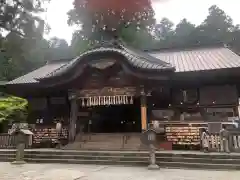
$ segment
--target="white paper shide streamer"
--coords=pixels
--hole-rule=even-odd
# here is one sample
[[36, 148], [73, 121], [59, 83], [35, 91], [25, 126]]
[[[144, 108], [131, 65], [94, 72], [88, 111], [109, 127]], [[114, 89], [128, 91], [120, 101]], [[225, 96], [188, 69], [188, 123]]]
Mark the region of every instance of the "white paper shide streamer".
[[100, 106], [103, 105], [114, 105], [129, 104], [133, 104], [134, 102], [134, 97], [129, 95], [118, 95], [114, 96], [101, 96], [85, 97], [81, 97], [78, 99], [82, 102], [80, 103], [82, 107]]

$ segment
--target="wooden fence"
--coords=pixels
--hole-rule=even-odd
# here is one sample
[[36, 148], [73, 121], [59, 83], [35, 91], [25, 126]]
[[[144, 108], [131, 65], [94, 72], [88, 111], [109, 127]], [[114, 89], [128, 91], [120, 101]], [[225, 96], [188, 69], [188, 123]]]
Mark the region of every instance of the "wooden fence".
[[[210, 151], [221, 151], [223, 148], [223, 143], [221, 141], [219, 134], [211, 134], [209, 137], [209, 147]], [[229, 150], [232, 152], [240, 152], [240, 133], [232, 133], [229, 138]]]
[[16, 137], [14, 136], [12, 136], [6, 133], [2, 134], [0, 134], [0, 147], [1, 149], [14, 148], [16, 147]]
[[[16, 148], [16, 136], [9, 135], [8, 133], [1, 133], [0, 136], [0, 149], [9, 149]], [[28, 142], [26, 146], [26, 148], [31, 148], [32, 144], [32, 138], [30, 138], [29, 137]]]

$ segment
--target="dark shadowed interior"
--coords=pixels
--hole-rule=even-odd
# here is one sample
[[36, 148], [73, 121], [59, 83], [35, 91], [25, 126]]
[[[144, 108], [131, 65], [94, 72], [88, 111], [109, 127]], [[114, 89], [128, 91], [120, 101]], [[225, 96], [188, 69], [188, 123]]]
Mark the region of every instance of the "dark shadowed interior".
[[90, 112], [90, 118], [85, 120], [81, 119], [78, 129], [79, 132], [80, 125], [85, 134], [86, 133], [114, 133], [135, 132], [141, 132], [140, 110], [139, 105], [140, 107], [140, 103], [138, 99], [136, 99], [134, 103], [134, 104], [115, 105], [105, 106], [100, 106], [91, 108]]

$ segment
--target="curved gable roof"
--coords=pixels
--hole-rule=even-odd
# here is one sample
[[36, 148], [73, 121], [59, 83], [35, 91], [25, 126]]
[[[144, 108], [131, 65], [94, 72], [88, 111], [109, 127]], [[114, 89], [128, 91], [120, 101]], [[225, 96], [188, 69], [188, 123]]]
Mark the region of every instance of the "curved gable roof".
[[170, 64], [147, 54], [148, 53], [141, 52], [125, 46], [121, 44], [117, 44], [117, 45], [110, 44], [110, 46], [108, 45], [110, 47], [99, 47], [88, 50], [76, 58], [70, 61], [69, 62], [50, 73], [43, 77], [39, 78], [39, 80], [42, 79], [47, 79], [55, 76], [59, 76], [64, 73], [66, 72], [80, 62], [85, 58], [88, 56], [106, 53], [114, 53], [123, 56], [128, 62], [130, 64], [134, 67], [140, 69], [151, 70], [160, 71], [164, 71], [168, 70], [173, 71], [176, 69]]

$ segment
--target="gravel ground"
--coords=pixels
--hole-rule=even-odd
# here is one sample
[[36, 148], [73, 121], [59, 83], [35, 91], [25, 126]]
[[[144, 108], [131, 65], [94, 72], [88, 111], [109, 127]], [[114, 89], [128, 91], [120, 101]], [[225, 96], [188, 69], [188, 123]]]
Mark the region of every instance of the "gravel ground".
[[0, 179], [3, 180], [239, 180], [240, 176], [240, 171], [221, 171], [191, 170], [169, 169], [162, 169], [155, 171], [150, 171], [143, 167], [130, 167], [118, 166], [84, 165], [55, 164], [33, 164], [17, 165], [13, 165], [9, 163], [0, 163]]

